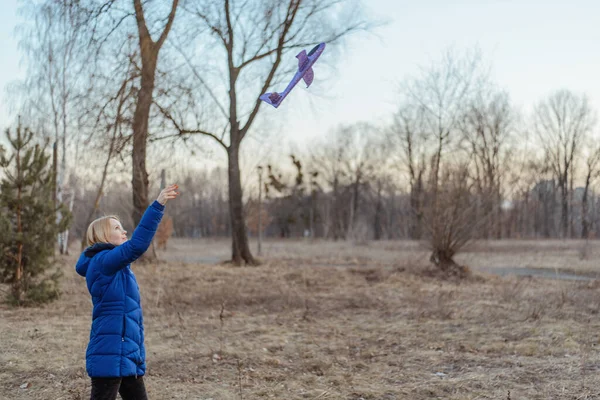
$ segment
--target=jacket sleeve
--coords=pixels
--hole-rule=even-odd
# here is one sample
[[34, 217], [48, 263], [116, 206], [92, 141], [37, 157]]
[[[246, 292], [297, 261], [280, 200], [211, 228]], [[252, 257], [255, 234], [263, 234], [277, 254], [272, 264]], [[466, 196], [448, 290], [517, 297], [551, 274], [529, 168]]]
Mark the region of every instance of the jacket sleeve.
[[99, 264], [103, 275], [111, 275], [115, 273], [137, 259], [149, 248], [163, 215], [164, 210], [164, 206], [155, 200], [147, 209], [143, 215], [139, 224], [135, 229], [132, 235], [131, 239], [100, 256]]

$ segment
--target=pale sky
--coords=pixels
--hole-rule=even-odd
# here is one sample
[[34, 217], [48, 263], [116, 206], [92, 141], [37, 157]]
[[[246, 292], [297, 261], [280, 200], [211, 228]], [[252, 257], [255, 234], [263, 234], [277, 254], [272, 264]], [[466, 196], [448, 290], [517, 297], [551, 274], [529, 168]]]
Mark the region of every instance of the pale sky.
[[[388, 119], [394, 111], [398, 98], [396, 88], [402, 77], [417, 73], [419, 66], [439, 58], [446, 49], [453, 47], [460, 51], [477, 46], [482, 50], [485, 61], [493, 66], [492, 75], [497, 84], [508, 91], [514, 104], [527, 109], [553, 91], [564, 88], [588, 94], [597, 108], [600, 104], [600, 50], [600, 25], [597, 21], [600, 14], [600, 5], [597, 1], [573, 0], [466, 0], [460, 1], [438, 0], [405, 1], [399, 0], [367, 0], [367, 4], [374, 16], [391, 19], [390, 24], [377, 30], [375, 34], [360, 34], [348, 38], [346, 49], [338, 58], [315, 66], [315, 81], [309, 90], [299, 85], [277, 110], [267, 106], [260, 110], [270, 118], [286, 124], [290, 138], [298, 143], [326, 133], [338, 124], [365, 120], [375, 122]], [[14, 28], [18, 20], [16, 14], [17, 0], [1, 0], [2, 8], [0, 15], [0, 89], [0, 127], [3, 131], [15, 118], [9, 111], [5, 94], [6, 85], [24, 74], [14, 35]], [[319, 81], [319, 68], [328, 69], [320, 76], [327, 76], [328, 82]], [[336, 65], [335, 76], [327, 64]]]

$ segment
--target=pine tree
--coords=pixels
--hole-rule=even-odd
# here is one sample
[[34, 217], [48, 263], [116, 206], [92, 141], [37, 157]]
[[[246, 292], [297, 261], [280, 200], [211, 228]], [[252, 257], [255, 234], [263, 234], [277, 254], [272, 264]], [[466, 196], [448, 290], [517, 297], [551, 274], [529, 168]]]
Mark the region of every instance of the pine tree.
[[6, 134], [12, 151], [0, 153], [0, 167], [2, 171], [0, 185], [0, 281], [11, 284], [13, 290], [8, 295], [10, 302], [20, 305], [26, 305], [51, 301], [59, 296], [58, 282], [60, 272], [49, 273], [54, 264], [53, 258], [55, 241], [58, 233], [67, 228], [71, 219], [67, 209], [61, 209], [62, 214], [68, 216], [60, 221], [60, 225], [56, 223], [57, 210], [53, 202], [54, 182], [54, 175], [49, 162], [50, 157], [46, 153], [46, 147], [34, 143], [34, 133], [19, 124], [14, 135], [7, 129]]

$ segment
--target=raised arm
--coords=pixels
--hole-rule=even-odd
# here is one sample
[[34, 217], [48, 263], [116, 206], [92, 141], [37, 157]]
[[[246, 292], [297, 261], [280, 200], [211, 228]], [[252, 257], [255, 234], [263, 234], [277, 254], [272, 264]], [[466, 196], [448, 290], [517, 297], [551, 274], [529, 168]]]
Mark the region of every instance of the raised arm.
[[175, 198], [179, 195], [177, 185], [171, 185], [163, 190], [158, 197], [145, 211], [138, 226], [134, 230], [131, 239], [100, 256], [100, 260], [101, 270], [104, 275], [110, 275], [115, 273], [140, 257], [150, 246], [163, 215], [165, 206], [168, 200]]

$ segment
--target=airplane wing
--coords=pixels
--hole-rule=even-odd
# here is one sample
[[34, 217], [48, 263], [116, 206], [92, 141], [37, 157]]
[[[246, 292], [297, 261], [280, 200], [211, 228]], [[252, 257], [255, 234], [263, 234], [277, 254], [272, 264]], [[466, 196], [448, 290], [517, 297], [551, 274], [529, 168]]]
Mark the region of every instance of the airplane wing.
[[314, 72], [312, 68], [312, 67], [308, 69], [303, 76], [303, 79], [307, 86], [308, 87], [312, 84], [314, 77]]

